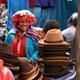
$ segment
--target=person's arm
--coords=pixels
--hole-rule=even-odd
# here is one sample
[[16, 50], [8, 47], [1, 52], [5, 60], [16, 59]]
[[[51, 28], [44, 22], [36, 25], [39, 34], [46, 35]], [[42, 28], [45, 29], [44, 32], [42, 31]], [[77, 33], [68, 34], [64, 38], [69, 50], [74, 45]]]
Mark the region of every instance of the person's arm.
[[7, 34], [5, 38], [4, 43], [6, 43], [11, 44], [14, 38], [15, 37], [11, 34]]
[[10, 31], [5, 37], [4, 43], [6, 43], [11, 44], [14, 39], [16, 33], [15, 32], [13, 28], [11, 31], [10, 29]]
[[27, 38], [27, 39], [26, 43], [27, 41], [26, 49], [26, 54], [28, 59], [32, 61], [37, 61], [38, 59], [38, 46], [37, 42], [36, 42], [29, 38]]

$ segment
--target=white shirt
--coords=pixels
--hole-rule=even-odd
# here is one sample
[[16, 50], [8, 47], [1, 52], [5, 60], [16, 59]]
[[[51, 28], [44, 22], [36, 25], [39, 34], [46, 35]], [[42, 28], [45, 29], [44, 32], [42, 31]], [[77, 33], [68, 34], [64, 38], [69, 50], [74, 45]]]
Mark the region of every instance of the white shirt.
[[66, 41], [70, 43], [75, 39], [76, 29], [74, 26], [72, 26], [62, 31], [62, 33], [66, 39]]

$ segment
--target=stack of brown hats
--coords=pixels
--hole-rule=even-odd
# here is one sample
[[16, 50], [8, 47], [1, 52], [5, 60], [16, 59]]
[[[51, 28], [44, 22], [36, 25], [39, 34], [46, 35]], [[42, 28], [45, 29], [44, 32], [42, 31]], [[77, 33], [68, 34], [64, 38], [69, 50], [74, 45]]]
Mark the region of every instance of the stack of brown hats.
[[72, 63], [70, 55], [68, 54], [71, 50], [70, 44], [64, 41], [63, 37], [61, 33], [60, 29], [52, 29], [48, 31], [44, 38], [45, 39], [43, 39], [38, 42], [39, 46], [39, 56], [42, 58], [40, 62], [42, 62], [44, 65], [44, 73], [46, 76], [55, 77], [59, 77], [64, 75], [68, 73], [71, 67], [71, 61]]
[[43, 80], [43, 75], [40, 71], [40, 69], [37, 63], [35, 62], [29, 62], [26, 57], [18, 57], [13, 54], [11, 49], [11, 45], [2, 43], [0, 43], [0, 59], [3, 59], [5, 64], [3, 65], [7, 67], [11, 70], [13, 74], [15, 79], [18, 80]]

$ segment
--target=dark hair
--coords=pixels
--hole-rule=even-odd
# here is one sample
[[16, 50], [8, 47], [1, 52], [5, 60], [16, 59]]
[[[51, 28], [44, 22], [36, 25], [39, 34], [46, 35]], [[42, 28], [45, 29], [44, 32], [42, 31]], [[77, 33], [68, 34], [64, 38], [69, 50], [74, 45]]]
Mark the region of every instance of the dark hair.
[[48, 30], [53, 29], [60, 29], [60, 24], [55, 20], [49, 20], [44, 24], [43, 31], [46, 33]]
[[73, 19], [71, 18], [69, 22], [69, 23], [74, 25], [76, 28], [77, 25], [77, 21], [78, 23], [77, 18]]
[[74, 13], [69, 17], [68, 22], [69, 24], [73, 24], [76, 28], [77, 25], [78, 19], [78, 13], [76, 12]]

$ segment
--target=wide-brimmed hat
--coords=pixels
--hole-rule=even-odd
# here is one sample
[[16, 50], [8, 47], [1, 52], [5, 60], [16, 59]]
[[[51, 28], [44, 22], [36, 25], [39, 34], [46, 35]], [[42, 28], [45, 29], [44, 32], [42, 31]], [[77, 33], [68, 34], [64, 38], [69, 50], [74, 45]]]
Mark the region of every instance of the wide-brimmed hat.
[[59, 29], [52, 29], [48, 31], [45, 36], [44, 39], [39, 40], [38, 44], [39, 42], [39, 45], [49, 45], [50, 44], [51, 45], [56, 44], [54, 45], [59, 44], [61, 44], [59, 45], [65, 44], [63, 37], [62, 33], [61, 35], [61, 30]]
[[[22, 61], [21, 59], [20, 68], [19, 79], [22, 80], [32, 80], [38, 75], [40, 70], [38, 64], [35, 62], [29, 62], [25, 59], [23, 59]], [[25, 66], [26, 66], [26, 67], [25, 68]]]
[[29, 22], [30, 25], [32, 25], [36, 23], [37, 21], [35, 15], [33, 14], [28, 10], [22, 10], [18, 11], [14, 14], [12, 18], [12, 21], [15, 27], [20, 20], [24, 20], [24, 19], [28, 22]]
[[[37, 63], [35, 62], [29, 62], [26, 57], [19, 57], [15, 56], [12, 52], [11, 45], [2, 43], [0, 43], [0, 59], [5, 60], [3, 61], [5, 62], [4, 65], [6, 66], [12, 71], [15, 78], [18, 78], [18, 74], [20, 78], [19, 80], [34, 80], [32, 79], [36, 80], [35, 79], [38, 75], [40, 71], [40, 69]], [[0, 66], [2, 64], [4, 63], [0, 60], [0, 64], [1, 62]], [[42, 73], [40, 77], [39, 75], [39, 78], [42, 77]]]

